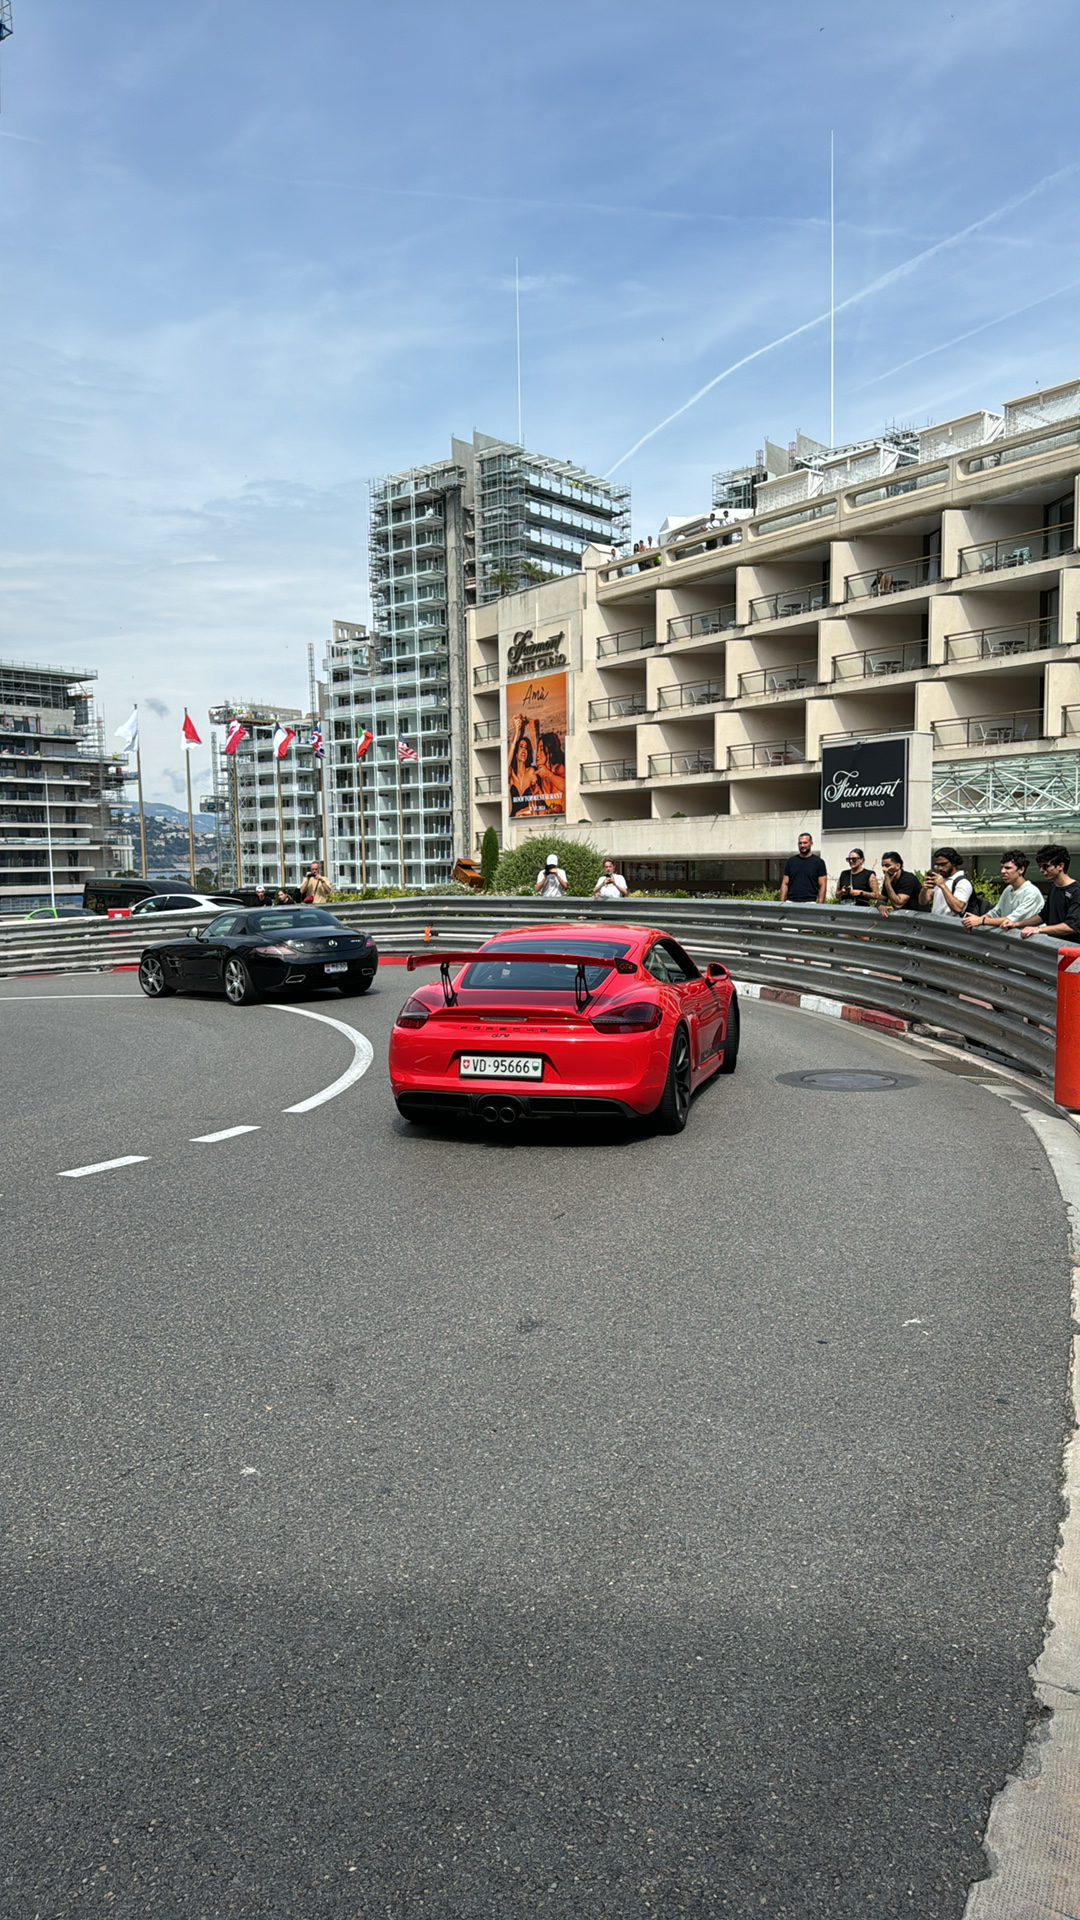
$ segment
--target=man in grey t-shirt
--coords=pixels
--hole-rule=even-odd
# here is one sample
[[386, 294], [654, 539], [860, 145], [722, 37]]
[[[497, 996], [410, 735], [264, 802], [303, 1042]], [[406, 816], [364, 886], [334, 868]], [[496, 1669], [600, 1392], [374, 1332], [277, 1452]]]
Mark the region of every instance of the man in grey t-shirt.
[[1013, 850], [1002, 857], [1000, 868], [1003, 890], [995, 906], [985, 915], [966, 913], [962, 922], [967, 928], [981, 927], [1010, 931], [1041, 920], [1044, 902], [1041, 890], [1025, 877], [1028, 864], [1026, 853]]

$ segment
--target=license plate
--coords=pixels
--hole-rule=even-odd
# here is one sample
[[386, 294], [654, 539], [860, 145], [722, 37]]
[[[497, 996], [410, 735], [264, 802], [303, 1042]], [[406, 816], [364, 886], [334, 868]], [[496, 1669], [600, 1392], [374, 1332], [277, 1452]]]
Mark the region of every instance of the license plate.
[[348, 962], [324, 963], [324, 971], [329, 974], [343, 973], [348, 971]]
[[541, 1079], [543, 1070], [543, 1059], [539, 1056], [505, 1055], [461, 1055], [460, 1062], [460, 1077], [492, 1077], [512, 1079]]

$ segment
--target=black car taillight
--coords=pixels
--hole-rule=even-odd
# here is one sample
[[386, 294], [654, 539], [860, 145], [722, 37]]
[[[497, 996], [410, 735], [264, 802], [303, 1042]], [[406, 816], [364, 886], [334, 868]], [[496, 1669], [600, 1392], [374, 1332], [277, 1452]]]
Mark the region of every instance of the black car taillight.
[[647, 1031], [660, 1025], [663, 1018], [663, 1009], [658, 1003], [651, 1001], [628, 1001], [592, 1015], [591, 1023], [598, 1031], [606, 1033], [633, 1033]]
[[258, 946], [251, 950], [261, 957], [268, 957], [287, 960], [296, 959], [296, 949], [287, 944], [269, 944], [262, 946]]
[[420, 1028], [428, 1021], [430, 1010], [420, 998], [414, 995], [408, 1000], [398, 1016], [395, 1025], [409, 1029]]

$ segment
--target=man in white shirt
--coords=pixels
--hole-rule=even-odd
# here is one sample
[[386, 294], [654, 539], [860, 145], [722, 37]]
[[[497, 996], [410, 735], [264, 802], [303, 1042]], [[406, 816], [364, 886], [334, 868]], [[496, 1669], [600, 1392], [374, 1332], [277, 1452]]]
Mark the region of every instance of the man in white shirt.
[[1044, 903], [1041, 890], [1025, 877], [1028, 864], [1026, 853], [1015, 851], [1002, 856], [1000, 868], [1003, 890], [994, 908], [984, 916], [966, 913], [962, 924], [969, 928], [981, 926], [991, 929], [1013, 930], [1041, 920]]
[[538, 874], [534, 890], [541, 897], [560, 898], [566, 894], [568, 889], [568, 879], [565, 870], [559, 865], [558, 856], [553, 852], [548, 854], [544, 867]]
[[627, 895], [628, 887], [625, 878], [615, 871], [613, 859], [604, 860], [602, 872], [594, 887], [594, 898], [619, 900]]
[[933, 914], [946, 917], [961, 917], [964, 913], [973, 891], [972, 883], [964, 873], [959, 853], [953, 848], [942, 848], [935, 852], [931, 871], [927, 873], [920, 894], [920, 901], [924, 907], [929, 906]]

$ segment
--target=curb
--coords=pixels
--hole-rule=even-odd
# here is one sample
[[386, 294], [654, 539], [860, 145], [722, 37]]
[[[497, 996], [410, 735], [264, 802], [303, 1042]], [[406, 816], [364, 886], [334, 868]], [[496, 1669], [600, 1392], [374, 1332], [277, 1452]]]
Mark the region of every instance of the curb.
[[892, 1032], [903, 1033], [909, 1031], [911, 1023], [901, 1018], [879, 1010], [861, 1007], [816, 994], [798, 992], [734, 979], [733, 984], [741, 997], [777, 1003]]

